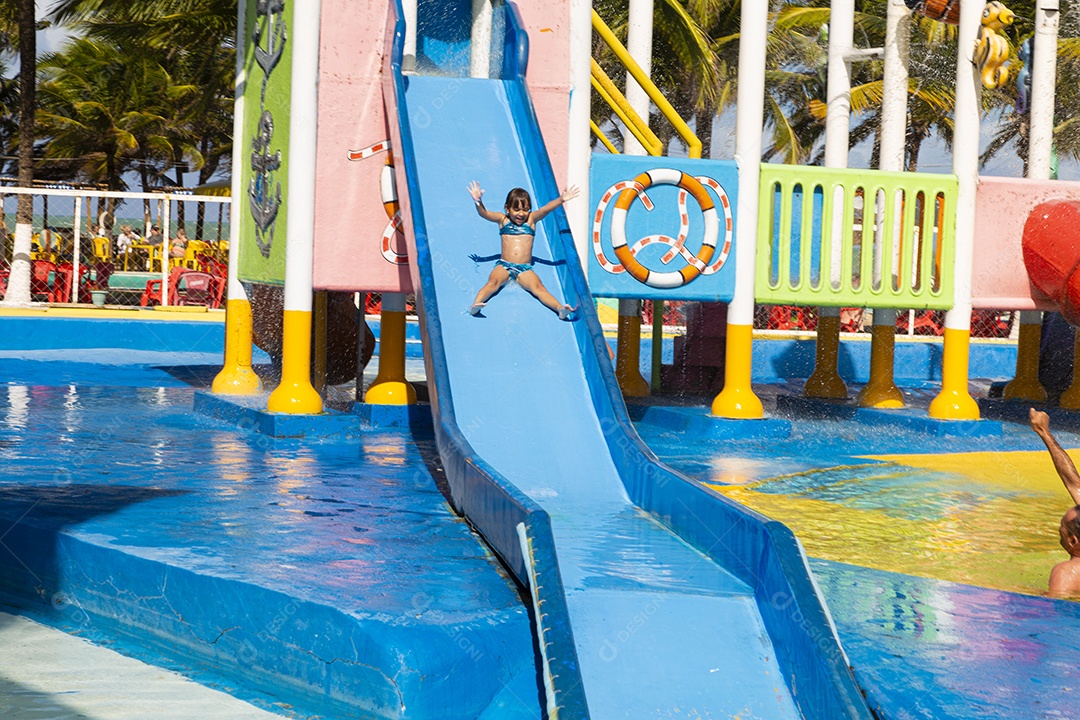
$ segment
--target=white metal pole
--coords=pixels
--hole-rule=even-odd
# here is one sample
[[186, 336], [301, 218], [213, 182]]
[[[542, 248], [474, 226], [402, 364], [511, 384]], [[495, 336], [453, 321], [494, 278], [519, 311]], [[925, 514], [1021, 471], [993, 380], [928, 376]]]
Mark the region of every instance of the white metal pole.
[[1058, 27], [1059, 23], [1059, 0], [1037, 0], [1035, 26], [1034, 59], [1031, 74], [1030, 122], [1028, 160], [1028, 178], [1044, 180], [1050, 179], [1053, 138]]
[[[1059, 0], [1038, 0], [1036, 5], [1033, 67], [1029, 68], [1031, 80], [1031, 95], [1029, 101], [1029, 120], [1027, 178], [1039, 180], [1050, 180], [1053, 142], [1053, 125], [1055, 101], [1057, 42], [1059, 18]], [[1017, 371], [1013, 380], [1004, 387], [1005, 399], [1019, 399], [1045, 402], [1047, 393], [1039, 381], [1038, 373], [1042, 318], [1041, 311], [1022, 311], [1019, 318]]]
[[[168, 285], [170, 272], [169, 267], [170, 225], [170, 215], [172, 196], [165, 195], [159, 216], [162, 230], [161, 259], [161, 285], [162, 289], [161, 300], [161, 307], [169, 306]], [[153, 252], [151, 248], [151, 259]]]
[[[910, 14], [904, 0], [889, 0], [887, 9], [879, 154], [879, 168], [885, 171], [900, 171], [904, 169], [907, 111]], [[896, 309], [874, 308], [873, 322], [870, 379], [859, 395], [859, 404], [866, 407], [894, 408], [903, 406], [903, 396], [893, 380]], [[889, 282], [894, 271], [904, 273], [905, 269], [899, 267], [900, 243], [894, 241], [892, 257], [887, 260], [882, 255], [884, 232], [875, 232], [874, 283]], [[884, 202], [895, 204], [894, 227], [888, 229], [896, 239], [901, 237], [900, 230], [903, 216], [901, 195], [883, 198]], [[883, 204], [874, 227], [882, 227], [885, 215]], [[904, 237], [903, 242], [917, 242], [914, 237]], [[878, 210], [877, 198], [873, 206]]]
[[[848, 167], [850, 115], [850, 62], [847, 58], [853, 46], [855, 0], [832, 0], [830, 12], [828, 59], [827, 64], [827, 104], [824, 165], [829, 168], [844, 168]], [[838, 399], [847, 398], [847, 388], [837, 369], [839, 346], [840, 310], [834, 307], [819, 307], [814, 370], [804, 386], [804, 396]], [[831, 254], [832, 259], [831, 268], [821, 270], [828, 273], [829, 282], [839, 286], [841, 281], [842, 231], [845, 220], [842, 188], [837, 187], [833, 199]], [[864, 215], [868, 215], [873, 199], [865, 198]]]
[[288, 163], [288, 212], [286, 222], [286, 264], [285, 271], [282, 380], [268, 400], [268, 411], [301, 414], [319, 413], [322, 409], [322, 400], [310, 381], [311, 353], [312, 273], [314, 230], [317, 128], [318, 124], [319, 40], [321, 0], [297, 0], [294, 6], [292, 36], [294, 40], [290, 99]]
[[[212, 392], [216, 394], [253, 394], [261, 390], [261, 382], [252, 367], [252, 309], [244, 288], [238, 277], [242, 211], [247, 205], [243, 200], [241, 173], [248, 144], [238, 141], [233, 144], [229, 239], [226, 297], [226, 332], [223, 368], [213, 381]], [[245, 60], [247, 43], [246, 27], [246, 3], [239, 3], [233, 133], [234, 138], [244, 138], [244, 94], [246, 90]]]
[[726, 348], [725, 387], [712, 403], [712, 414], [723, 417], [753, 419], [763, 417], [763, 406], [752, 390], [752, 344], [754, 309], [754, 285], [756, 246], [756, 220], [758, 216], [760, 168], [764, 114], [766, 48], [768, 33], [768, 2], [742, 2], [741, 9], [739, 60], [739, 82], [737, 91], [735, 160], [738, 166], [740, 191], [738, 195], [735, 260], [735, 287], [733, 299], [728, 308]]
[[492, 28], [493, 10], [491, 0], [472, 0], [472, 24], [470, 50], [470, 77], [477, 78], [490, 78]]
[[887, 12], [886, 38], [884, 62], [882, 113], [880, 145], [880, 169], [888, 171], [900, 171], [904, 170], [908, 84], [908, 73], [910, 34], [910, 13], [904, 0], [889, 0]]
[[972, 253], [974, 235], [975, 203], [978, 180], [979, 161], [981, 78], [972, 60], [983, 4], [982, 0], [961, 0], [961, 17], [959, 26], [956, 100], [954, 117], [953, 170], [959, 179], [956, 227], [956, 267], [954, 308], [946, 314], [945, 327], [966, 332], [970, 330]]
[[[236, 301], [241, 302], [246, 313], [248, 326], [250, 327], [250, 305], [244, 288], [238, 277], [242, 208], [246, 207], [246, 194], [242, 185], [242, 175], [248, 143], [236, 141], [233, 145], [229, 216], [230, 221], [226, 296], [227, 304]], [[245, 56], [246, 40], [246, 3], [240, 2], [238, 9], [238, 40], [237, 44], [233, 132], [233, 138], [244, 138], [244, 124], [246, 81]]]
[[979, 164], [981, 77], [972, 59], [984, 4], [983, 0], [962, 0], [958, 34], [957, 81], [954, 117], [953, 171], [958, 179], [953, 307], [946, 313], [941, 393], [931, 402], [930, 414], [933, 418], [956, 420], [979, 419], [979, 409], [968, 389], [968, 370], [972, 303], [971, 290], [975, 220], [975, 209]]
[[72, 302], [79, 303], [79, 287], [81, 247], [81, 226], [82, 204], [83, 200], [81, 196], [77, 196], [74, 200], [73, 235], [73, 273], [71, 294]]
[[850, 64], [845, 58], [853, 45], [855, 0], [833, 0], [830, 13], [827, 88], [827, 105], [824, 165], [830, 168], [846, 168], [848, 163], [850, 108]]
[[570, 0], [570, 82], [567, 183], [582, 188], [582, 195], [564, 205], [582, 267], [586, 269], [589, 249], [589, 193], [591, 150], [590, 110], [591, 94], [591, 78], [592, 7], [591, 0]]
[[[629, 12], [627, 42], [627, 49], [646, 75], [651, 77], [654, 1], [650, 0], [629, 0]], [[628, 102], [641, 118], [648, 122], [650, 106], [650, 100], [644, 89], [627, 73], [625, 94]], [[624, 153], [630, 155], [646, 155], [645, 149], [627, 128], [624, 134]]]
[[288, 160], [288, 210], [286, 228], [287, 237], [284, 310], [289, 311], [308, 312], [312, 310], [312, 276], [316, 164], [319, 30], [320, 0], [296, 0], [293, 19], [294, 55], [290, 103], [290, 130]]
[[407, 72], [415, 70], [417, 46], [417, 0], [402, 0], [403, 18], [406, 24], [405, 33], [405, 38], [403, 47], [402, 70]]

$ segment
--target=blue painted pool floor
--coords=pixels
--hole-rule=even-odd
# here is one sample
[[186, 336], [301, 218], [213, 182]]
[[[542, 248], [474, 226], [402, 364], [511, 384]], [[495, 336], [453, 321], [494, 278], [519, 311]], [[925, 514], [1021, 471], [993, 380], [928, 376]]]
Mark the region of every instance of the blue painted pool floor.
[[[41, 351], [0, 356], [0, 583], [5, 600], [69, 630], [176, 667], [281, 713], [296, 716], [326, 714], [363, 687], [379, 697], [377, 711], [387, 715], [404, 692], [462, 704], [454, 710], [414, 704], [410, 717], [539, 717], [529, 620], [517, 590], [488, 551], [447, 506], [430, 468], [431, 442], [398, 432], [373, 433], [347, 442], [271, 440], [192, 415], [192, 391], [212, 378], [217, 355]], [[1076, 688], [1080, 688], [1080, 605], [819, 560], [811, 560], [857, 677], [883, 718], [1076, 718]], [[701, 482], [741, 484], [788, 473], [848, 464], [867, 454], [1042, 449], [1026, 427], [1005, 422], [1002, 438], [931, 439], [911, 430], [876, 431], [851, 422], [796, 420], [790, 439], [709, 442], [639, 422], [641, 436], [663, 460]], [[359, 653], [398, 670], [373, 674], [337, 672]], [[496, 678], [469, 698], [461, 697], [463, 677]], [[450, 679], [440, 683], [410, 674], [414, 667], [432, 668]], [[1080, 435], [1061, 433], [1063, 445], [1080, 447]]]
[[416, 717], [538, 718], [540, 709], [529, 616], [516, 587], [478, 537], [453, 513], [437, 487], [433, 440], [398, 433], [372, 433], [346, 443], [276, 440], [243, 432], [193, 414], [191, 380], [205, 376], [205, 358], [169, 355], [134, 357], [136, 364], [103, 363], [95, 352], [62, 361], [55, 355], [0, 361], [0, 590], [5, 601], [70, 630], [179, 667], [291, 716], [324, 716], [364, 710], [371, 717]]

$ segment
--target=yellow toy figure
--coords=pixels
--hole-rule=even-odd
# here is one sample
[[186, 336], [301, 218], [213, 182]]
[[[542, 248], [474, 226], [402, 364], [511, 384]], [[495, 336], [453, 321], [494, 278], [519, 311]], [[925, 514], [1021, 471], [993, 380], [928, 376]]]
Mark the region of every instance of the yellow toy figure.
[[995, 0], [987, 3], [984, 8], [975, 48], [974, 63], [979, 68], [984, 86], [989, 89], [994, 89], [1005, 83], [1008, 77], [1008, 69], [1003, 66], [1009, 56], [1010, 50], [1008, 42], [1005, 37], [994, 32], [1012, 24], [1016, 15], [999, 1]]

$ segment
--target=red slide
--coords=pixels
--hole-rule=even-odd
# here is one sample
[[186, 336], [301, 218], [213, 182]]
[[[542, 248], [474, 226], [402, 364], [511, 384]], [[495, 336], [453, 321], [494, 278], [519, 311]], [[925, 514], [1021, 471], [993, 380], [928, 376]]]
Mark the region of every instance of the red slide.
[[1039, 205], [1032, 210], [1025, 224], [1022, 243], [1025, 266], [1032, 284], [1058, 304], [1066, 320], [1074, 327], [1080, 327], [1080, 273], [1077, 268], [1080, 260], [1080, 201], [1055, 200]]

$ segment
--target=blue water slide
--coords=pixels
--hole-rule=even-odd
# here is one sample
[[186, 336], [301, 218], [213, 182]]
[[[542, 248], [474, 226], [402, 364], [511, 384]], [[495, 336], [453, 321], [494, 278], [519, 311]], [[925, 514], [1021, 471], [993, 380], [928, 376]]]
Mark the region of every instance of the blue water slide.
[[[814, 719], [871, 718], [810, 575], [802, 550], [789, 530], [726, 499], [660, 464], [633, 430], [615, 380], [606, 345], [563, 212], [552, 213], [538, 226], [534, 248], [537, 274], [556, 297], [580, 308], [574, 321], [563, 322], [520, 287], [508, 284], [476, 318], [465, 312], [501, 250], [497, 228], [477, 216], [465, 186], [475, 179], [488, 191], [488, 207], [498, 208], [510, 187], [523, 186], [539, 205], [557, 196], [558, 190], [524, 79], [529, 46], [514, 5], [496, 6], [495, 80], [401, 73], [404, 27], [397, 0], [390, 21], [384, 81], [392, 139], [404, 176], [399, 186], [417, 293], [437, 440], [454, 505], [484, 537], [533, 597], [542, 679], [549, 717], [593, 719], [663, 717]], [[417, 67], [438, 68], [430, 58], [417, 58]]]

